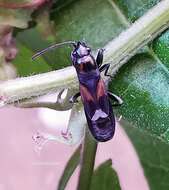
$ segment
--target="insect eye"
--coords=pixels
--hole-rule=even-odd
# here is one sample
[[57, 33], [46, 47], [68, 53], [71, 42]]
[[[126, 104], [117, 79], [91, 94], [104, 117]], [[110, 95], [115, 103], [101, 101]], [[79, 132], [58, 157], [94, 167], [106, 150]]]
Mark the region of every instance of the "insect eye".
[[73, 57], [79, 58], [80, 57], [77, 51], [75, 51], [72, 53]]
[[91, 49], [90, 48], [86, 48], [88, 52], [91, 52]]

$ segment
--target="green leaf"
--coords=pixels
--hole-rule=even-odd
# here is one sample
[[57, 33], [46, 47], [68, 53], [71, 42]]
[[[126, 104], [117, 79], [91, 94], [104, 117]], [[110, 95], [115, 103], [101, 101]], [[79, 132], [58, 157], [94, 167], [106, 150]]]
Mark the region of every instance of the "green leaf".
[[93, 190], [97, 189], [98, 190], [110, 190], [114, 189], [115, 190], [119, 190], [121, 189], [117, 175], [117, 174], [113, 168], [112, 167], [112, 163], [111, 158], [100, 165], [95, 171], [92, 178], [91, 187], [90, 189]]
[[[125, 120], [133, 123], [135, 127], [141, 128], [155, 135], [159, 138], [165, 140], [167, 143], [169, 139], [168, 124], [169, 112], [168, 83], [169, 78], [167, 64], [168, 56], [166, 53], [168, 49], [167, 42], [163, 43], [164, 39], [167, 39], [168, 32], [166, 31], [161, 38], [156, 40], [152, 45], [153, 48], [148, 50], [148, 52], [137, 55], [129, 61], [128, 65], [120, 69], [119, 73], [112, 82], [110, 86], [110, 89], [120, 95], [124, 99], [124, 104], [118, 111], [119, 114], [122, 115]], [[123, 10], [127, 19], [133, 21], [136, 16], [133, 16], [132, 10], [133, 10], [135, 6], [135, 11], [134, 13], [140, 16], [151, 6], [157, 1], [150, 2], [145, 4], [144, 1], [137, 1], [131, 3], [125, 8], [123, 0], [119, 1], [119, 5]], [[141, 14], [139, 4], [141, 2], [143, 3]]]
[[21, 76], [29, 76], [29, 75], [41, 73], [51, 71], [51, 68], [46, 62], [43, 58], [41, 58], [35, 61], [34, 62], [31, 58], [33, 54], [33, 52], [27, 47], [26, 47], [24, 43], [18, 42], [17, 43], [17, 48], [21, 49], [16, 58], [13, 62], [13, 64], [17, 67], [17, 71], [20, 77]]
[[[24, 45], [24, 47], [26, 47], [32, 52], [29, 57], [29, 59], [39, 50], [43, 49], [54, 43], [55, 39], [55, 35], [51, 32], [50, 26], [51, 27], [49, 23], [45, 26], [43, 22], [42, 24], [43, 21], [47, 22], [46, 19], [48, 18], [44, 18], [42, 21], [41, 17], [38, 24], [35, 28], [28, 29], [30, 30], [25, 30], [18, 33], [16, 37], [18, 42]], [[51, 67], [49, 68], [53, 68], [53, 70], [57, 68], [59, 68], [60, 65], [55, 55], [55, 52], [51, 51], [40, 57], [41, 58]], [[24, 51], [22, 47], [19, 48], [20, 52], [20, 53], [24, 54]], [[33, 62], [35, 63], [39, 61], [39, 58], [38, 58]], [[48, 31], [47, 31], [45, 27], [49, 28], [48, 29]], [[44, 34], [45, 29], [47, 32]], [[30, 70], [30, 74], [32, 73]], [[21, 63], [24, 64], [24, 63], [25, 62]], [[40, 65], [42, 64], [37, 64]]]
[[67, 163], [62, 175], [59, 181], [58, 187], [57, 190], [64, 190], [66, 187], [67, 183], [75, 170], [77, 167], [80, 161], [80, 156], [81, 146], [79, 146], [75, 152], [73, 154]]
[[160, 189], [164, 190], [168, 190], [169, 188], [168, 178], [169, 176], [169, 156], [168, 152], [169, 148], [169, 145], [162, 141], [151, 135], [150, 135], [144, 131], [136, 128], [131, 125], [132, 124], [127, 124], [126, 122], [122, 122], [122, 124], [125, 128], [126, 131], [137, 151], [139, 158], [144, 169], [145, 176], [146, 176], [149, 182], [150, 188], [152, 190], [160, 190]]
[[164, 64], [164, 65], [167, 71], [168, 69], [169, 71], [169, 52], [168, 54], [169, 50], [169, 30], [167, 30], [167, 31], [163, 33], [160, 37], [156, 39], [152, 45], [152, 49], [154, 52], [158, 57], [162, 64]]
[[169, 86], [168, 82], [169, 78], [168, 71], [159, 63], [155, 60], [148, 54], [141, 54], [136, 56], [130, 60], [127, 66], [123, 67], [115, 78], [114, 82], [111, 83], [110, 88], [113, 92], [114, 91], [122, 97], [125, 103], [117, 110], [120, 115], [122, 115], [123, 119], [128, 121], [132, 123], [136, 126], [156, 135], [157, 137], [166, 141], [167, 142], [169, 137], [168, 130], [169, 107], [168, 90]]
[[114, 0], [119, 8], [120, 8], [120, 12], [121, 10], [127, 19], [128, 18], [129, 21], [133, 22], [139, 18], [140, 17], [144, 15], [148, 10], [154, 6], [159, 2], [161, 1], [159, 0], [137, 0], [133, 1], [127, 0]]

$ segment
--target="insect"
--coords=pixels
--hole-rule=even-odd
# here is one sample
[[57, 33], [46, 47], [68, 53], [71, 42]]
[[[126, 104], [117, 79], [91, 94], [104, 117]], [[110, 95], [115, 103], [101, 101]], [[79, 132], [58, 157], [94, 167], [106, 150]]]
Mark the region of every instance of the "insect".
[[[50, 50], [56, 48], [66, 45], [73, 45], [73, 50], [71, 53], [71, 57], [72, 63], [76, 70], [79, 81], [79, 87], [80, 91], [69, 100], [73, 103], [77, 102], [77, 97], [81, 96], [88, 125], [91, 133], [96, 140], [100, 142], [104, 142], [110, 140], [114, 136], [115, 128], [115, 118], [113, 113], [112, 106], [121, 105], [123, 101], [120, 97], [106, 90], [105, 83], [101, 77], [100, 73], [104, 71], [104, 76], [109, 76], [108, 71], [110, 64], [106, 64], [102, 65], [103, 61], [103, 55], [104, 49], [99, 49], [96, 59], [94, 57], [91, 52], [91, 49], [83, 42], [79, 41], [77, 42], [70, 41], [56, 44], [55, 44], [35, 54], [32, 58], [33, 59]], [[110, 100], [116, 101], [116, 104], [112, 105]]]

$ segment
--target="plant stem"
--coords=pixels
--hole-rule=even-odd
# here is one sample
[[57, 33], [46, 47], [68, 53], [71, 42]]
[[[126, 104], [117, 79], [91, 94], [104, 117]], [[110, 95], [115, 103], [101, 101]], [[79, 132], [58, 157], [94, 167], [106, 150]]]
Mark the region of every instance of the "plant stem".
[[86, 132], [84, 141], [84, 145], [81, 160], [81, 166], [79, 178], [77, 189], [78, 190], [89, 190], [90, 188], [91, 181], [93, 173], [94, 166], [96, 153], [97, 147], [97, 143], [90, 134], [90, 133], [87, 127], [86, 128]]

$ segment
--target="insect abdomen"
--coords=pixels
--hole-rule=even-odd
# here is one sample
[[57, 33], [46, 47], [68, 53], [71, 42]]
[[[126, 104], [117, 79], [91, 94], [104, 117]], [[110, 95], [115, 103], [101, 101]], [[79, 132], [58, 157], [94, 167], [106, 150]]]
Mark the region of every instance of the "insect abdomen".
[[90, 130], [95, 139], [100, 142], [104, 142], [110, 140], [114, 136], [115, 128], [115, 120], [112, 109], [110, 103], [109, 104], [109, 109], [110, 111], [108, 116], [104, 118], [101, 118], [101, 117], [94, 121], [89, 118], [87, 112], [86, 114], [86, 109], [85, 111], [87, 120], [89, 127]]

